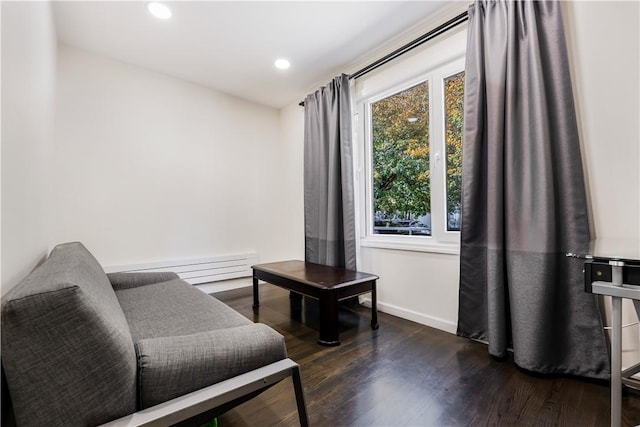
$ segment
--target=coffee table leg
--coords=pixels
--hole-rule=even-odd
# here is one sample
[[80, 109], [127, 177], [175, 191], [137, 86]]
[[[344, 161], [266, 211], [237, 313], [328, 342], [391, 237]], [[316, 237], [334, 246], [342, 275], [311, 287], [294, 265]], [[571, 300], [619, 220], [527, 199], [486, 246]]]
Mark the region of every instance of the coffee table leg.
[[292, 319], [298, 321], [302, 321], [302, 304], [303, 296], [290, 290], [289, 298], [290, 300], [290, 311]]
[[335, 346], [340, 345], [339, 337], [338, 304], [337, 296], [334, 292], [327, 291], [319, 300], [319, 318], [319, 338], [318, 343], [325, 346]]
[[258, 279], [255, 277], [253, 277], [253, 304], [252, 308], [256, 309], [257, 308], [259, 307], [259, 298], [258, 283]]
[[379, 325], [377, 319], [377, 296], [376, 281], [374, 280], [372, 284], [372, 289], [371, 296], [372, 294], [371, 311], [371, 317], [372, 315], [371, 324], [371, 328], [376, 331], [379, 327]]

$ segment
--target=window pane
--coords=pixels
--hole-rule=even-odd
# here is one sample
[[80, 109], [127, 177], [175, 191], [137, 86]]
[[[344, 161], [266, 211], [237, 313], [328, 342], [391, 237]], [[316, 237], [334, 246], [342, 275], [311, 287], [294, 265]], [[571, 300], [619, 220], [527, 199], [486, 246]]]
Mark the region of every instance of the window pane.
[[461, 72], [444, 79], [445, 95], [445, 127], [447, 158], [447, 172], [446, 176], [447, 196], [447, 231], [459, 231], [461, 220], [461, 197], [462, 163], [463, 109], [464, 79], [464, 72]]
[[429, 139], [429, 104], [428, 81], [371, 104], [372, 105], [373, 175], [373, 229], [375, 234], [397, 234], [431, 236], [430, 196]]

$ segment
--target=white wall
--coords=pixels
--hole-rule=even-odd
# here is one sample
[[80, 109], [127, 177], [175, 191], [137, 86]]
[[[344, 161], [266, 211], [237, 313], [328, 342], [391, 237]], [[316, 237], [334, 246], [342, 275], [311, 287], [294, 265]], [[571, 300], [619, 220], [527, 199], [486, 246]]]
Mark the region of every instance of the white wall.
[[[2, 2], [2, 293], [32, 268], [55, 243], [81, 239], [105, 265], [257, 250], [262, 262], [304, 256], [302, 190], [303, 110], [295, 104], [278, 112], [189, 83], [64, 46], [59, 46], [55, 140], [55, 156], [49, 155], [53, 147], [51, 125], [55, 47], [55, 37], [48, 4]], [[638, 3], [619, 2], [563, 2], [572, 73], [598, 253], [640, 256], [639, 104]], [[361, 268], [381, 275], [379, 302], [384, 309], [452, 332], [457, 321], [458, 256], [363, 247]], [[48, 199], [49, 186], [56, 188], [52, 200]]]
[[[599, 255], [640, 258], [640, 107], [640, 2], [610, 2], [563, 2], [563, 9], [579, 126], [583, 157], [592, 209], [592, 224], [596, 237], [594, 252]], [[635, 325], [623, 329], [623, 367], [629, 366], [640, 361], [639, 326]], [[623, 303], [623, 324], [633, 324], [637, 319], [632, 303], [626, 299]]]
[[284, 153], [282, 160], [283, 172], [287, 176], [282, 181], [279, 193], [288, 195], [284, 201], [289, 212], [286, 225], [281, 230], [291, 234], [288, 243], [292, 259], [304, 259], [305, 251], [304, 224], [304, 188], [303, 184], [304, 176], [303, 158], [304, 154], [304, 108], [296, 103], [280, 110], [280, 139]]
[[[563, 2], [568, 49], [570, 58], [585, 169], [590, 193], [595, 240], [595, 252], [599, 254], [617, 254], [640, 258], [640, 178], [639, 85], [639, 2]], [[459, 256], [453, 255], [362, 247], [360, 269], [380, 275], [378, 301], [382, 310], [454, 333], [457, 323], [459, 266]], [[636, 352], [638, 339], [631, 339], [638, 333], [636, 327], [625, 331], [627, 353]], [[628, 310], [627, 320], [632, 321], [636, 317]], [[300, 131], [300, 145], [303, 137]]]
[[[640, 258], [640, 169], [639, 94], [639, 4], [635, 2], [564, 2], [566, 28], [585, 168], [591, 201], [596, 253], [606, 255], [617, 254]], [[454, 256], [363, 248], [362, 269], [375, 272], [381, 276], [379, 298], [382, 308], [389, 304], [393, 312], [423, 323], [453, 332], [457, 323], [458, 257]], [[637, 346], [637, 326], [626, 331], [626, 349], [634, 353]], [[629, 309], [626, 318], [630, 323], [636, 319]]]
[[600, 1], [596, 2], [563, 2], [564, 15], [581, 141], [591, 200], [596, 242], [595, 252], [602, 255], [621, 255], [640, 258], [640, 169], [637, 164], [640, 159], [640, 96], [640, 2], [626, 2]]
[[[440, 244], [423, 241], [426, 247], [415, 248], [431, 252], [379, 248], [381, 237], [372, 236], [361, 240], [359, 269], [379, 275], [378, 288], [378, 298], [380, 310], [424, 324], [454, 333], [457, 325], [459, 263], [458, 244]], [[433, 69], [463, 59], [466, 43], [466, 25], [462, 25], [427, 44], [415, 49], [383, 67], [357, 80], [355, 87], [355, 96], [358, 106], [372, 96], [377, 96], [392, 87], [401, 90], [425, 78]], [[367, 180], [364, 136], [366, 123], [363, 116], [359, 121], [357, 146], [359, 155], [359, 181], [363, 183]], [[432, 153], [443, 155], [440, 146], [432, 141]], [[361, 209], [361, 230], [366, 229], [365, 212]], [[434, 174], [443, 173], [435, 164]], [[365, 198], [361, 196], [360, 205], [365, 206]], [[358, 109], [360, 115], [364, 116], [364, 107]], [[359, 186], [364, 193], [364, 184]], [[438, 253], [437, 250], [449, 253]]]
[[211, 255], [221, 255], [256, 250], [261, 261], [277, 260], [299, 256], [299, 241], [303, 238], [296, 204], [298, 196], [290, 171], [291, 151], [288, 141], [280, 139], [280, 118], [278, 110], [258, 105], [193, 84], [66, 46], [58, 47], [58, 71], [56, 115], [54, 242], [81, 240], [104, 266]]
[[53, 136], [53, 105], [54, 101], [56, 40], [50, 4], [46, 2], [2, 2], [2, 115], [1, 180], [2, 184], [1, 243], [1, 289], [2, 295], [39, 263], [49, 250], [52, 208], [50, 202]]

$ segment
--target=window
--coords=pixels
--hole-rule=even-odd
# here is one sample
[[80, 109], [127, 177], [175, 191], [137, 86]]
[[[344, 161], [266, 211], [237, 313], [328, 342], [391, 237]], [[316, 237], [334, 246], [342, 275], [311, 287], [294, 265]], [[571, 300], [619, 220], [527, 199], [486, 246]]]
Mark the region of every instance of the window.
[[378, 78], [373, 90], [358, 99], [359, 113], [363, 116], [362, 137], [362, 197], [363, 207], [360, 214], [363, 246], [440, 251], [447, 252], [456, 250], [461, 222], [462, 143], [463, 127], [464, 69], [463, 58], [459, 58], [427, 69], [421, 74], [395, 85], [384, 85], [384, 79]]
[[445, 126], [446, 160], [446, 171], [447, 231], [460, 231], [460, 223], [462, 172], [463, 99], [464, 91], [464, 72], [460, 72], [444, 79], [444, 104]]
[[424, 82], [371, 104], [373, 180], [373, 233], [378, 234], [420, 235], [430, 236], [430, 178], [429, 155], [429, 89], [428, 82]]

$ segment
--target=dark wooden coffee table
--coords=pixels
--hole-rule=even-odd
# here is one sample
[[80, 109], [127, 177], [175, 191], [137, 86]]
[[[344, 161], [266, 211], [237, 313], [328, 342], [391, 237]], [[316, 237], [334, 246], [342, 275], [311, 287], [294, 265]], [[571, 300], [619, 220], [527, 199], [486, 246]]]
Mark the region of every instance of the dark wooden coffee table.
[[371, 329], [378, 329], [376, 302], [376, 281], [379, 277], [372, 274], [296, 260], [261, 264], [252, 266], [253, 272], [253, 287], [254, 309], [259, 307], [259, 298], [258, 281], [262, 280], [289, 290], [295, 293], [313, 298], [318, 299], [320, 316], [319, 323], [319, 339], [317, 343], [328, 346], [335, 346], [340, 344], [339, 337], [338, 307], [339, 301], [362, 294], [371, 293]]

